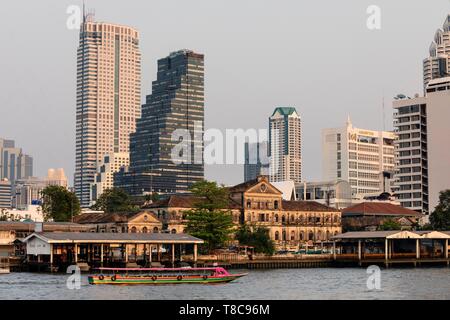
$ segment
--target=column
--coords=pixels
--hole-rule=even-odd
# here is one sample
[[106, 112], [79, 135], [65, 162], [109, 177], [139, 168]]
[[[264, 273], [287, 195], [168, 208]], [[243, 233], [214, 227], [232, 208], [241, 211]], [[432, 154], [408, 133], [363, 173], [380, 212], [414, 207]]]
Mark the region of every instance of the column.
[[388, 253], [389, 249], [388, 240], [386, 237], [385, 242], [385, 260], [387, 261], [389, 257]]
[[161, 253], [160, 248], [161, 250], [161, 246], [159, 243], [157, 246], [157, 252], [158, 262], [161, 262]]
[[361, 261], [362, 254], [361, 253], [361, 240], [358, 240], [358, 260]]
[[128, 263], [128, 255], [127, 244], [124, 244], [125, 258], [125, 262]]
[[449, 256], [448, 255], [449, 247], [449, 243], [448, 239], [446, 239], [445, 246], [445, 257], [447, 260]]
[[137, 264], [138, 252], [138, 247], [136, 243], [134, 247], [135, 247], [135, 261]]
[[78, 244], [75, 243], [74, 248], [75, 264], [79, 263], [78, 262]]
[[172, 255], [172, 266], [174, 266], [175, 262], [175, 244], [172, 244], [171, 249], [172, 253], [171, 251]]
[[196, 242], [194, 245], [194, 263], [197, 263], [198, 255], [198, 245]]
[[100, 257], [101, 267], [103, 267], [104, 257], [103, 258], [104, 253], [104, 249], [103, 244], [101, 244], [100, 249]]
[[336, 240], [334, 240], [333, 243], [333, 259], [336, 260]]
[[416, 239], [416, 259], [420, 259], [420, 244], [419, 239]]
[[151, 264], [149, 264], [151, 268], [152, 260], [152, 246], [153, 245], [149, 244], [149, 262]]
[[53, 271], [53, 244], [50, 244], [50, 269], [52, 273]]

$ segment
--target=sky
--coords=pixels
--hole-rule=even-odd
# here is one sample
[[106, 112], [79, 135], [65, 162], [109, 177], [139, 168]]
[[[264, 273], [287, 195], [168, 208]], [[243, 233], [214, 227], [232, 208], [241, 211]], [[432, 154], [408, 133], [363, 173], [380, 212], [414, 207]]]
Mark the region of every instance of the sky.
[[[86, 0], [87, 7], [95, 10], [96, 20], [133, 26], [139, 30], [142, 59], [142, 103], [151, 90], [151, 83], [156, 77], [157, 60], [176, 50], [186, 48], [205, 54], [205, 127], [221, 129], [267, 129], [269, 117], [276, 106], [295, 106], [302, 119], [303, 178], [308, 181], [321, 180], [321, 132], [323, 128], [343, 126], [349, 114], [355, 127], [377, 130], [392, 130], [392, 98], [400, 92], [413, 97], [415, 93], [422, 94], [422, 61], [428, 54], [428, 49], [435, 32], [441, 26], [450, 8], [450, 0], [416, 0], [318, 0], [314, 1], [276, 0], [149, 0]], [[64, 168], [72, 184], [75, 159], [76, 61], [79, 31], [67, 28], [68, 6], [82, 4], [81, 0], [2, 0], [0, 26], [1, 49], [0, 55], [0, 137], [14, 139], [24, 152], [34, 157], [35, 176], [45, 176], [48, 168]], [[205, 168], [206, 178], [229, 185], [243, 182], [243, 165], [210, 165]], [[369, 30], [366, 25], [369, 15], [366, 11], [371, 4], [381, 8], [381, 29]]]

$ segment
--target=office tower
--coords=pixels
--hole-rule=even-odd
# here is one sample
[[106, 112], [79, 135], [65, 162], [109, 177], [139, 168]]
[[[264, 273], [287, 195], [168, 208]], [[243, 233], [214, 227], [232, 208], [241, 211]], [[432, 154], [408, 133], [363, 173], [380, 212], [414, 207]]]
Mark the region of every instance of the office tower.
[[13, 207], [22, 210], [26, 208], [31, 205], [40, 205], [42, 198], [42, 192], [48, 185], [47, 179], [45, 179], [34, 177], [29, 177], [31, 178], [17, 180], [12, 188]]
[[21, 148], [15, 147], [15, 142], [12, 140], [7, 140], [0, 138], [0, 179], [8, 179], [12, 184], [18, 179], [24, 179], [33, 176], [33, 158], [30, 156], [23, 153]]
[[248, 181], [256, 179], [259, 175], [269, 175], [269, 168], [268, 149], [267, 151], [268, 145], [267, 141], [257, 143], [245, 143], [245, 153], [244, 176], [244, 181]]
[[137, 31], [130, 27], [107, 23], [93, 21], [93, 17], [88, 15], [84, 17], [80, 32], [80, 37], [77, 60], [77, 101], [76, 124], [76, 157], [74, 181], [75, 191], [83, 208], [90, 204], [90, 189], [95, 177], [98, 164], [106, 154], [129, 152], [129, 135], [135, 131], [135, 123], [140, 114], [141, 55], [139, 48], [139, 35]]
[[438, 29], [435, 34], [432, 42], [429, 49], [429, 56], [423, 60], [423, 72], [424, 90], [425, 90], [430, 80], [445, 77], [450, 74], [450, 15], [447, 15], [442, 28]]
[[391, 179], [386, 179], [386, 176], [393, 175], [395, 166], [394, 149], [395, 133], [389, 132], [354, 128], [349, 117], [346, 124], [343, 128], [324, 129], [322, 132], [322, 147], [323, 159], [322, 157], [323, 180], [327, 181], [340, 179], [348, 181], [352, 188], [353, 195], [378, 195], [383, 192], [390, 192]]
[[428, 169], [427, 132], [426, 116], [427, 112], [426, 97], [416, 97], [412, 99], [401, 99], [393, 102], [394, 112], [394, 128], [398, 135], [398, 138], [395, 143], [396, 149], [396, 162], [397, 166], [395, 175], [396, 187], [396, 194], [402, 206], [425, 214], [429, 213]]
[[114, 173], [118, 172], [122, 167], [127, 167], [129, 164], [129, 153], [112, 153], [104, 156], [104, 159], [100, 162], [98, 166], [97, 171], [95, 178], [95, 182], [91, 185], [91, 205], [94, 205], [97, 200], [102, 194], [105, 190], [110, 189], [114, 187]]
[[10, 209], [12, 205], [12, 189], [11, 182], [6, 179], [1, 179], [0, 182], [0, 209]]
[[57, 186], [61, 186], [65, 188], [69, 187], [68, 186], [68, 181], [64, 171], [64, 169], [60, 168], [55, 169], [51, 168], [48, 171], [46, 180], [48, 185]]
[[[131, 135], [130, 152], [130, 166], [127, 171], [123, 170], [115, 176], [115, 186], [122, 188], [132, 195], [140, 195], [151, 192], [166, 193], [173, 193], [186, 192], [192, 184], [204, 178], [203, 148], [204, 112], [204, 56], [189, 50], [179, 50], [158, 61], [157, 79], [152, 84], [152, 94], [147, 96], [146, 102], [142, 107], [142, 116], [137, 122], [136, 133]], [[187, 149], [179, 151], [180, 141], [178, 134], [184, 132], [187, 136], [181, 138]], [[172, 158], [172, 152], [176, 156]]]
[[301, 118], [294, 107], [277, 107], [269, 119], [269, 146], [270, 168], [270, 181], [275, 182], [291, 180], [297, 183], [301, 182], [302, 176], [301, 135]]

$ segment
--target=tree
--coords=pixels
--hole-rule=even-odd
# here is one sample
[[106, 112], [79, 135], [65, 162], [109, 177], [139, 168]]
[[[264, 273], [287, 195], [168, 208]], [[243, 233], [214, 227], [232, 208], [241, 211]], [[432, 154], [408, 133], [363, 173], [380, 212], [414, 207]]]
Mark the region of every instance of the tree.
[[439, 203], [431, 214], [430, 217], [430, 223], [434, 230], [450, 230], [450, 188], [449, 190], [441, 191], [439, 197]]
[[8, 219], [8, 210], [4, 208], [2, 208], [0, 212], [0, 221], [7, 221]]
[[52, 219], [57, 222], [64, 222], [71, 221], [74, 216], [80, 213], [80, 203], [78, 199], [74, 193], [61, 186], [47, 186], [42, 192], [42, 211], [44, 214], [44, 219], [47, 221]]
[[186, 231], [193, 236], [203, 239], [206, 247], [209, 252], [224, 245], [229, 240], [233, 230], [234, 224], [233, 224], [231, 212], [227, 209], [229, 202], [228, 190], [224, 186], [219, 186], [214, 182], [203, 181], [198, 182], [191, 186], [190, 190], [198, 200], [194, 204], [194, 208], [185, 212], [187, 220], [187, 226]]
[[383, 231], [396, 230], [401, 230], [401, 224], [398, 222], [392, 219], [389, 219], [385, 221], [380, 225], [378, 229]]
[[124, 212], [129, 211], [135, 211], [138, 209], [131, 204], [131, 198], [126, 192], [119, 188], [113, 188], [109, 189], [106, 189], [101, 195], [96, 202], [91, 208], [91, 209], [95, 210], [99, 210], [103, 211], [107, 213]]
[[248, 225], [242, 225], [236, 233], [236, 238], [239, 242], [239, 244], [244, 245], [250, 246], [254, 247], [255, 252], [260, 253], [264, 253], [272, 255], [275, 250], [273, 241], [270, 238], [268, 229], [264, 227], [253, 227], [253, 232]]

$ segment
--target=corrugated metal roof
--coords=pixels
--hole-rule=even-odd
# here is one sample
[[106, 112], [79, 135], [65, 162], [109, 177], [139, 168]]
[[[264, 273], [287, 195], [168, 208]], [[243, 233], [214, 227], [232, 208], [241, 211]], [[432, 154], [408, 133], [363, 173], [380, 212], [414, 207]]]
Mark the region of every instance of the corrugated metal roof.
[[127, 243], [136, 242], [147, 243], [151, 242], [158, 243], [203, 243], [203, 240], [200, 239], [187, 234], [177, 234], [155, 233], [113, 233], [69, 232], [45, 232], [41, 233], [35, 233], [26, 238], [25, 242], [32, 237], [35, 236], [48, 240], [50, 242], [87, 242], [106, 243], [110, 242], [112, 243], [129, 242]]
[[423, 238], [436, 239], [440, 239], [450, 237], [450, 232], [434, 231], [418, 231], [396, 230], [390, 231], [370, 231], [348, 232], [331, 237], [334, 239], [376, 239], [374, 238], [383, 239], [387, 238], [394, 239], [419, 239]]

